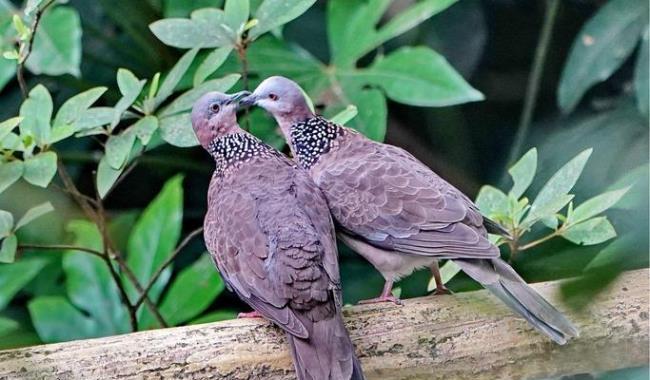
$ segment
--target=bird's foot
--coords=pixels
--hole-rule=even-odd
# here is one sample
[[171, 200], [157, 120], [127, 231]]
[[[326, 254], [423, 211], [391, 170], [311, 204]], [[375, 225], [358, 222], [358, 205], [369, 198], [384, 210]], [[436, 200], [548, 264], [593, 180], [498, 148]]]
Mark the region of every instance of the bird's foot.
[[260, 313], [256, 311], [251, 311], [253, 312], [245, 312], [239, 313], [237, 317], [238, 319], [251, 318], [263, 318], [263, 317]]
[[403, 302], [399, 298], [392, 295], [383, 295], [378, 297], [370, 299], [364, 300], [359, 301], [358, 304], [371, 304], [378, 303], [391, 302], [397, 305], [403, 306]]
[[448, 295], [453, 294], [449, 289], [443, 286], [439, 287], [437, 287], [431, 294], [435, 296], [440, 295]]

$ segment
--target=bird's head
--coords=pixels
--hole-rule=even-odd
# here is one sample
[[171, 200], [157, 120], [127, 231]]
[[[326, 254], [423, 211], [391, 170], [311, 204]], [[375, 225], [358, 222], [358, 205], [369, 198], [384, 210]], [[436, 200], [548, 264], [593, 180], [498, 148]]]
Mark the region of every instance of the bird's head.
[[262, 81], [252, 94], [242, 99], [241, 105], [257, 105], [272, 114], [279, 123], [282, 128], [285, 123], [290, 124], [313, 115], [309, 107], [303, 91], [298, 84], [291, 80], [281, 76], [272, 76]]
[[210, 143], [216, 138], [239, 131], [239, 127], [236, 116], [239, 100], [244, 97], [251, 94], [247, 91], [243, 91], [231, 95], [218, 92], [209, 92], [205, 94], [198, 100], [194, 104], [191, 115], [192, 125], [194, 131], [200, 144], [207, 149]]

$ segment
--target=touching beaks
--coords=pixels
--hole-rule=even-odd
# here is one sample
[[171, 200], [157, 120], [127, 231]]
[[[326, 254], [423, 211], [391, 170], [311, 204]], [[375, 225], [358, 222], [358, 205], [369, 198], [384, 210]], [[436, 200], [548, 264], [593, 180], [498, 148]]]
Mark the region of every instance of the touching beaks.
[[248, 97], [251, 95], [251, 92], [247, 91], [241, 91], [231, 95], [229, 101], [228, 99], [228, 104], [236, 102], [242, 103], [238, 101], [243, 98]]
[[253, 93], [249, 93], [249, 95], [240, 100], [239, 105], [241, 106], [239, 107], [248, 106], [252, 106], [256, 104], [257, 100], [258, 100], [256, 95]]

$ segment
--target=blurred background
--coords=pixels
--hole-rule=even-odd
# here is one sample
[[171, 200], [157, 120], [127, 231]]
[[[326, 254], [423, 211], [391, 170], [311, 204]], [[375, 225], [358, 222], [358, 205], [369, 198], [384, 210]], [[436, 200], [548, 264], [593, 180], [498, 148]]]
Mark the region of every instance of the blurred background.
[[[358, 58], [356, 68], [371, 67], [378, 55], [388, 55], [406, 46], [427, 46], [444, 57], [466, 83], [484, 95], [484, 100], [470, 97], [449, 106], [418, 106], [389, 95], [385, 101], [356, 103], [360, 113], [351, 123], [373, 119], [361, 111], [386, 103], [386, 123], [372, 124], [363, 132], [405, 148], [473, 199], [486, 183], [507, 192], [513, 184], [506, 169], [533, 146], [538, 152], [537, 172], [526, 194], [532, 199], [552, 174], [583, 150], [593, 147], [593, 152], [572, 192], [577, 203], [609, 190], [633, 185], [620, 201], [605, 213], [619, 236], [600, 244], [580, 246], [559, 237], [519, 254], [512, 265], [529, 283], [577, 276], [565, 291], [566, 300], [577, 307], [624, 270], [648, 267], [648, 226], [647, 1], [612, 1], [640, 16], [634, 27], [615, 13], [599, 17], [601, 22], [622, 23], [623, 35], [635, 34], [634, 41], [613, 41], [608, 50], [628, 45], [607, 68], [598, 63], [610, 58], [583, 54], [569, 62], [573, 44], [584, 42], [584, 26], [611, 2], [596, 0], [536, 1], [494, 0], [462, 0]], [[167, 73], [187, 50], [165, 45], [148, 27], [153, 21], [173, 17], [187, 18], [194, 9], [223, 6], [220, 0], [102, 0], [94, 1], [70, 0], [65, 6], [78, 12], [81, 47], [78, 74], [48, 75], [25, 72], [27, 88], [42, 84], [51, 92], [55, 109], [76, 93], [101, 85], [109, 88], [95, 105], [108, 107], [122, 98], [115, 81], [116, 70], [124, 67], [140, 78], [153, 78], [156, 73]], [[206, 191], [213, 167], [210, 157], [199, 147], [180, 148], [162, 142], [144, 153], [134, 168], [103, 201], [117, 248], [126, 249], [129, 234], [143, 209], [153, 200], [170, 178], [182, 173], [182, 236], [201, 226], [206, 207]], [[0, 328], [0, 348], [79, 338], [78, 331], [67, 333], [54, 311], [38, 311], [32, 302], [40, 297], [69, 297], [71, 279], [62, 254], [50, 251], [22, 249], [14, 264], [0, 264], [0, 316], [16, 322], [3, 336]], [[269, 49], [276, 41], [283, 41], [276, 60], [293, 62], [306, 55], [333, 68], [328, 30], [328, 3], [319, 0], [305, 12], [279, 30], [251, 43], [248, 54], [248, 87], [283, 67], [269, 63], [260, 46]], [[19, 180], [0, 195], [0, 207], [18, 216], [35, 205], [50, 200], [55, 210], [25, 227], [18, 234], [19, 241], [46, 244], [76, 241], [68, 222], [84, 216], [76, 203], [57, 186], [58, 178], [45, 190]], [[68, 138], [53, 146], [80, 192], [94, 196], [94, 174], [104, 149], [102, 137]], [[359, 256], [340, 245], [345, 303], [376, 296], [382, 288], [383, 278]], [[248, 309], [219, 283], [220, 290], [208, 298], [194, 322], [228, 318]], [[17, 115], [23, 101], [19, 85], [11, 70], [0, 93], [0, 117], [4, 120]], [[201, 238], [193, 239], [178, 256], [159, 292], [190, 267], [205, 250]], [[430, 273], [422, 270], [397, 284], [402, 297], [426, 296]], [[322, 85], [294, 78], [304, 85], [319, 111], [331, 116], [343, 108], [330, 101]], [[259, 111], [249, 116], [251, 130], [278, 147], [283, 146], [267, 117]], [[558, 99], [562, 81], [572, 77], [589, 83], [587, 70], [596, 70], [595, 78], [575, 100]], [[234, 52], [211, 77], [241, 72], [241, 61]], [[417, 1], [394, 1], [379, 20], [381, 26]], [[454, 292], [478, 288], [465, 275], [457, 274], [447, 284]], [[525, 240], [530, 241], [547, 233], [541, 226], [530, 231]], [[209, 51], [202, 50], [188, 72], [193, 72]], [[192, 88], [191, 73], [176, 88], [182, 90]], [[58, 324], [58, 332], [48, 332], [48, 317]], [[90, 330], [88, 336], [107, 335], [111, 330]], [[645, 82], [645, 99], [638, 93], [639, 82]], [[376, 87], [371, 81], [360, 88], [371, 92]], [[92, 311], [80, 310], [84, 318], [92, 318]], [[529, 92], [532, 82], [538, 83], [538, 91]], [[548, 37], [539, 42], [546, 24]], [[244, 84], [240, 80], [231, 90], [241, 89]], [[604, 30], [612, 25], [591, 25]], [[533, 108], [526, 116], [525, 104]], [[6, 16], [2, 25], [12, 25]], [[292, 58], [281, 56], [291, 50]], [[3, 296], [1, 288], [12, 290]], [[14, 0], [16, 10], [23, 5]]]

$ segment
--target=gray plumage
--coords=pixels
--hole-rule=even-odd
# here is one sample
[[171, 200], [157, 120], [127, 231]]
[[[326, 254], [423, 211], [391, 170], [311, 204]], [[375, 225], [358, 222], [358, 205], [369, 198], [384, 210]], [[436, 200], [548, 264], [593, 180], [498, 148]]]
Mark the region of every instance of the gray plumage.
[[276, 150], [239, 128], [235, 116], [237, 96], [229, 96], [218, 93], [208, 93], [198, 100], [192, 111], [192, 124], [200, 143], [214, 158], [216, 166], [208, 191], [208, 209], [204, 224], [204, 240], [213, 260], [229, 288], [256, 311], [286, 331], [298, 379], [329, 379], [336, 380], [363, 379], [362, 371], [340, 314], [340, 281], [333, 224], [323, 195], [306, 172]]
[[287, 78], [271, 77], [260, 84], [252, 95], [242, 100], [242, 103], [259, 105], [274, 115], [287, 140], [296, 159], [309, 173], [326, 196], [330, 210], [340, 228], [339, 235], [343, 241], [369, 261], [386, 278], [386, 286], [379, 300], [391, 299], [389, 293], [393, 282], [419, 268], [430, 267], [437, 270], [437, 259], [450, 259], [457, 263], [465, 273], [480, 283], [539, 330], [558, 343], [563, 344], [570, 338], [578, 335], [578, 331], [565, 317], [524, 282], [507, 263], [501, 260], [498, 248], [489, 242], [486, 227], [495, 232], [507, 232], [497, 224], [484, 218], [471, 200], [403, 149], [373, 141], [355, 131], [335, 124], [310, 112], [298, 86]]

